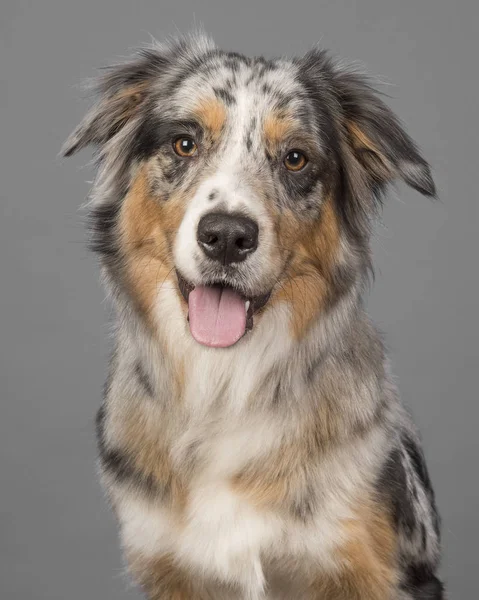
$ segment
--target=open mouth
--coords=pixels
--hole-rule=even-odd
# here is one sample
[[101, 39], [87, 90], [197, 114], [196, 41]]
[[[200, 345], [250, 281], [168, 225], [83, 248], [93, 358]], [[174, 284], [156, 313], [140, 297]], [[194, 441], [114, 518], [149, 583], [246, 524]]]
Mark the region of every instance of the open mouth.
[[181, 293], [188, 305], [188, 318], [190, 330], [193, 337], [200, 344], [211, 347], [222, 348], [232, 346], [254, 327], [254, 314], [265, 306], [269, 299], [271, 292], [258, 296], [248, 297], [231, 286], [220, 284], [194, 286], [183, 278], [177, 270], [178, 285]]

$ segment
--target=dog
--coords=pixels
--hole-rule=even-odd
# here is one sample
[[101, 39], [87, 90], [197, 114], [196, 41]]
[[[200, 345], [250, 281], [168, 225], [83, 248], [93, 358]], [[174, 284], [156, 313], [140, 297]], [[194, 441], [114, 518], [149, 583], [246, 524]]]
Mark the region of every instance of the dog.
[[104, 280], [116, 308], [115, 341], [104, 399], [96, 418], [101, 478], [117, 520], [128, 569], [149, 600], [259, 599], [384, 600], [441, 600], [446, 592], [438, 574], [440, 555], [440, 522], [419, 436], [396, 391], [382, 339], [366, 314], [362, 298], [371, 275], [370, 232], [388, 185], [400, 179], [425, 196], [437, 195], [429, 165], [367, 76], [342, 66], [325, 51], [316, 47], [300, 58], [264, 59], [221, 50], [202, 32], [142, 48], [130, 61], [107, 69], [98, 82], [96, 103], [67, 141], [62, 152], [67, 156], [90, 144], [96, 149], [97, 171], [90, 198], [91, 246], [99, 256]]

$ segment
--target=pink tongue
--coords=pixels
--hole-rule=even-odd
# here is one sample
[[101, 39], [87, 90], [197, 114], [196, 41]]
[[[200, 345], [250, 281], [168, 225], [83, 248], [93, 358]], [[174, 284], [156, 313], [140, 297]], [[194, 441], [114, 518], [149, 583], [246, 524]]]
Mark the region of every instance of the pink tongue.
[[197, 342], [210, 347], [227, 347], [236, 343], [245, 334], [246, 320], [246, 311], [244, 299], [232, 289], [226, 288], [197, 286], [189, 293], [189, 322], [191, 334]]

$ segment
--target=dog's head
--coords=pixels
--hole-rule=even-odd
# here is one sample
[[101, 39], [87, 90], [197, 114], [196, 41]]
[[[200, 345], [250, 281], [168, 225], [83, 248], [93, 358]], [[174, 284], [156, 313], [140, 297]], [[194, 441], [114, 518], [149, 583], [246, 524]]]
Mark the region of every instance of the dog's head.
[[65, 144], [66, 156], [91, 143], [97, 147], [99, 170], [92, 197], [93, 245], [101, 254], [112, 279], [123, 288], [145, 318], [157, 322], [157, 298], [163, 285], [175, 286], [193, 337], [204, 345], [224, 347], [237, 343], [263, 313], [284, 302], [290, 307], [292, 334], [301, 336], [313, 321], [363, 280], [369, 266], [369, 223], [386, 185], [399, 177], [426, 196], [436, 194], [428, 165], [400, 124], [363, 76], [336, 66], [324, 51], [314, 50], [301, 58], [268, 60], [219, 51], [208, 39], [198, 36], [142, 51], [131, 63], [112, 68], [100, 81], [98, 102]]

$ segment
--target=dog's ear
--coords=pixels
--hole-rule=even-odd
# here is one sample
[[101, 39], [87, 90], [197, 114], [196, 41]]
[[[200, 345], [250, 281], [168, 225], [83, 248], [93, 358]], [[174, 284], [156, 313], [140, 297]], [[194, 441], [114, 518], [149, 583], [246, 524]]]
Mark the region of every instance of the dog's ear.
[[91, 144], [100, 147], [106, 143], [137, 115], [147, 100], [154, 78], [160, 75], [165, 66], [165, 58], [160, 53], [146, 50], [140, 53], [139, 57], [126, 64], [109, 68], [104, 76], [99, 78], [95, 86], [97, 101], [78, 126], [67, 139], [61, 151], [64, 156], [70, 156], [82, 148]]
[[424, 195], [434, 197], [437, 193], [428, 163], [421, 155], [416, 145], [389, 107], [384, 103], [366, 77], [350, 71], [334, 68], [332, 80], [336, 97], [340, 105], [340, 120], [344, 138], [353, 154], [372, 182], [381, 186], [399, 178]]
[[69, 156], [84, 147], [91, 144], [101, 148], [115, 136], [125, 130], [126, 126], [139, 121], [138, 115], [150, 105], [148, 101], [159, 87], [159, 82], [165, 79], [168, 73], [173, 74], [182, 70], [193, 71], [195, 66], [201, 64], [201, 57], [215, 49], [214, 42], [200, 30], [178, 39], [169, 39], [163, 44], [155, 43], [138, 51], [135, 57], [125, 64], [108, 68], [103, 76], [98, 79], [94, 89], [97, 101], [78, 127], [73, 131], [62, 148], [63, 155]]

